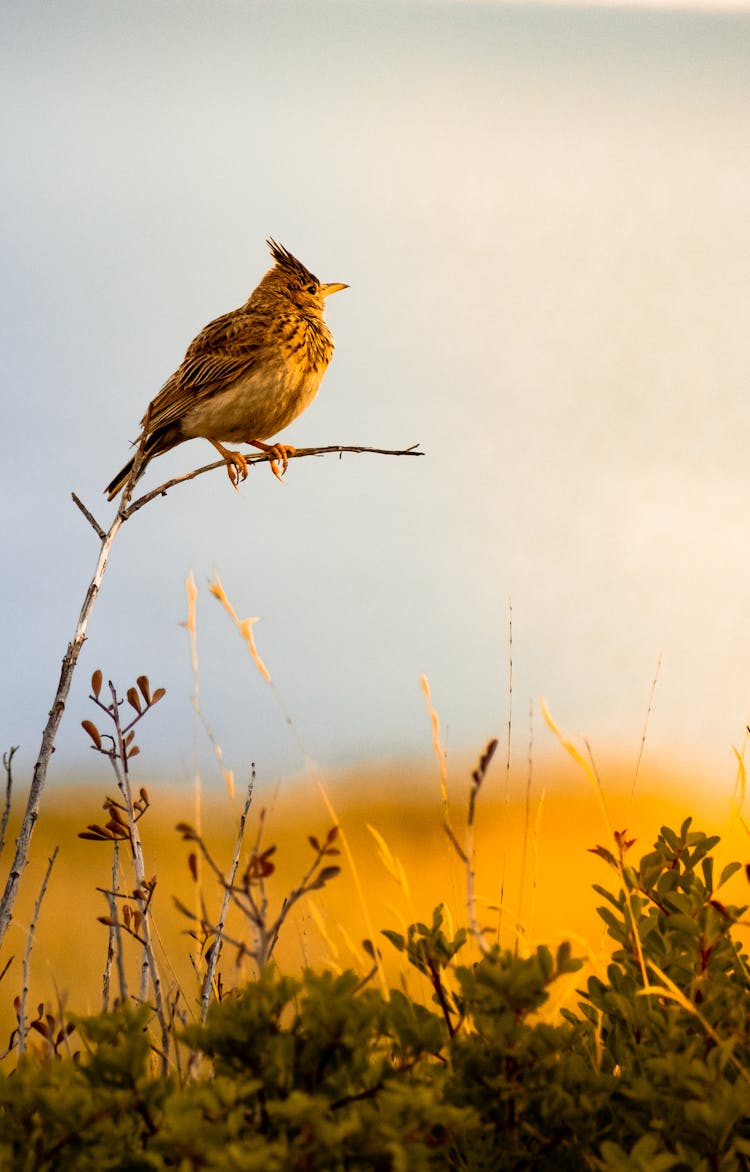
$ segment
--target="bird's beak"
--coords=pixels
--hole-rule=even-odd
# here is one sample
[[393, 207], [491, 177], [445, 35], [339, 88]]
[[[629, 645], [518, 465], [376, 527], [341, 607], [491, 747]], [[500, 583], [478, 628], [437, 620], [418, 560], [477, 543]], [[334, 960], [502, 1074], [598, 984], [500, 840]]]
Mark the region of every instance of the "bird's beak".
[[346, 283], [325, 283], [321, 285], [321, 291], [324, 298], [325, 298], [334, 293], [345, 289], [349, 287]]

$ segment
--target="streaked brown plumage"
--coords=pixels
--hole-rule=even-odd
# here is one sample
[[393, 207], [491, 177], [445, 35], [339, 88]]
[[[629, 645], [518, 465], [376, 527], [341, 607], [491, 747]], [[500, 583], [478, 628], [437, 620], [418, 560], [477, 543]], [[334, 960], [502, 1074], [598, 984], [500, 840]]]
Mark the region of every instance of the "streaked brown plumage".
[[[140, 424], [147, 431], [141, 475], [150, 460], [189, 439], [204, 437], [230, 462], [227, 469], [234, 485], [247, 476], [247, 460], [240, 452], [227, 450], [222, 442], [245, 443], [273, 453], [272, 470], [280, 477], [277, 460], [285, 471], [289, 454], [295, 450], [288, 445], [263, 443], [290, 424], [314, 400], [334, 349], [333, 338], [324, 318], [325, 297], [348, 286], [342, 283], [322, 284], [309, 270], [282, 246], [269, 239], [268, 244], [276, 265], [269, 270], [243, 306], [210, 322], [191, 343], [180, 366], [155, 396]], [[105, 490], [111, 501], [121, 489], [134, 466], [131, 458]]]

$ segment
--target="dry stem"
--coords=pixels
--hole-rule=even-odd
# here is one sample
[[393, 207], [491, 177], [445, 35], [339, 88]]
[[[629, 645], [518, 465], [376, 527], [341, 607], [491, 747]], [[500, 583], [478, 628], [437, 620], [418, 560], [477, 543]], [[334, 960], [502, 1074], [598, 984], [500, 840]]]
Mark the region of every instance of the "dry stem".
[[224, 895], [218, 922], [216, 926], [214, 943], [211, 949], [202, 987], [200, 1011], [201, 1023], [205, 1022], [210, 1000], [215, 975], [222, 948], [226, 921], [231, 900], [231, 895], [238, 869], [246, 824], [253, 797], [255, 774], [254, 769], [240, 819], [233, 857], [227, 881], [224, 888]]
[[23, 961], [23, 982], [18, 1011], [18, 1055], [24, 1054], [27, 1030], [26, 1015], [26, 1005], [28, 997], [29, 987], [30, 958], [37, 924], [42, 904], [52, 869], [60, 847], [56, 846], [50, 858], [34, 908], [33, 916], [30, 924]]
[[134, 895], [141, 918], [138, 931], [143, 950], [139, 998], [143, 1003], [147, 999], [149, 978], [153, 991], [154, 1007], [161, 1031], [163, 1074], [167, 1071], [169, 1040], [169, 1025], [165, 1011], [161, 980], [153, 946], [150, 907], [154, 884], [153, 880], [149, 882], [146, 878], [143, 848], [135, 805], [133, 801], [128, 764], [128, 745], [125, 739], [127, 729], [123, 729], [120, 719], [119, 701], [114, 686], [110, 681], [109, 686], [112, 702], [110, 707], [116, 735], [116, 750], [108, 754], [124, 801], [127, 817], [135, 883]]
[[102, 985], [102, 1007], [105, 1012], [110, 1008], [110, 992], [112, 963], [115, 959], [117, 963], [119, 990], [119, 999], [124, 1003], [128, 996], [124, 959], [122, 928], [117, 909], [117, 900], [119, 881], [119, 840], [115, 837], [113, 844], [112, 878], [111, 889], [103, 891], [108, 901], [111, 922], [109, 928], [107, 953]]
[[2, 854], [6, 839], [7, 827], [11, 808], [13, 784], [12, 765], [13, 758], [19, 746], [12, 746], [8, 752], [2, 758], [3, 766], [6, 776], [6, 785], [5, 798], [2, 817], [0, 820], [0, 854]]

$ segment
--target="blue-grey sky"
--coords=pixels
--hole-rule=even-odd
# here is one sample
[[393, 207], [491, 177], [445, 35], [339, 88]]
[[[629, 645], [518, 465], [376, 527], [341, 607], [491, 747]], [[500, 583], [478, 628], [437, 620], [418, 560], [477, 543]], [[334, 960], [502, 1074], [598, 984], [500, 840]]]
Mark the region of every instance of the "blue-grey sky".
[[[264, 238], [277, 237], [324, 280], [350, 283], [327, 307], [337, 350], [317, 401], [283, 437], [294, 443], [422, 444], [422, 460], [352, 457], [292, 463], [284, 488], [260, 467], [236, 494], [222, 472], [178, 489], [127, 524], [115, 546], [58, 743], [53, 777], [93, 769], [79, 720], [89, 715], [86, 680], [97, 665], [124, 688], [141, 671], [169, 693], [140, 736], [142, 770], [188, 780], [194, 748], [184, 579], [191, 568], [197, 579], [201, 704], [230, 766], [242, 775], [252, 759], [265, 779], [299, 771], [305, 751], [328, 771], [344, 763], [431, 752], [419, 674], [427, 673], [452, 753], [476, 749], [507, 724], [507, 609], [512, 601], [516, 757], [525, 757], [528, 704], [543, 695], [565, 729], [588, 736], [595, 752], [636, 757], [654, 671], [662, 658], [646, 750], [656, 759], [703, 768], [708, 785], [726, 786], [750, 711], [747, 451], [750, 432], [750, 15], [485, 4], [170, 2], [12, 2], [0, 12], [0, 107], [3, 111], [2, 491], [4, 506], [2, 744], [20, 743], [19, 772], [29, 771], [96, 551], [95, 538], [69, 500], [74, 489], [104, 524], [112, 513], [100, 491], [125, 459], [143, 410], [203, 323], [242, 302], [270, 264]], [[205, 584], [216, 569], [240, 617], [261, 616], [254, 634], [275, 686], [261, 680]], [[196, 440], [152, 464], [146, 485], [210, 460], [212, 449]], [[552, 747], [537, 716], [536, 752]]]

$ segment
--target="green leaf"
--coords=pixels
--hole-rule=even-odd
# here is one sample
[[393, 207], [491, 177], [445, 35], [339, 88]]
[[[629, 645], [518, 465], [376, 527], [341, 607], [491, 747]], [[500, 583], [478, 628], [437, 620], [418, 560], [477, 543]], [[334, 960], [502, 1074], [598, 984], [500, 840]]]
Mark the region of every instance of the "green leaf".
[[389, 941], [398, 951], [403, 952], [405, 947], [405, 937], [400, 933], [386, 929], [382, 929], [381, 934], [386, 937]]

